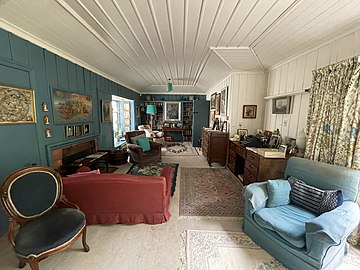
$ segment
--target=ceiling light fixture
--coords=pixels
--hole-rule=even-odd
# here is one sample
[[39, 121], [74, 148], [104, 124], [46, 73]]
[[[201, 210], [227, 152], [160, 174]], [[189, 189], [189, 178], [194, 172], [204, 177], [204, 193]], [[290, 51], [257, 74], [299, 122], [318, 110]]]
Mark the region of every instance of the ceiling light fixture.
[[166, 91], [169, 92], [173, 91], [173, 86], [171, 82], [171, 79], [168, 79], [168, 82], [166, 87]]

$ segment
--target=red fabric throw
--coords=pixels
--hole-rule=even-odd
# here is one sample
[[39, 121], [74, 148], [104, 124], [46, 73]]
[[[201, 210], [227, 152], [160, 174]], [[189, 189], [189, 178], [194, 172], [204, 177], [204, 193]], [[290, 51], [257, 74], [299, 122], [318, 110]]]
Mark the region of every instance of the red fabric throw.
[[63, 178], [63, 182], [64, 194], [69, 201], [77, 204], [86, 216], [87, 224], [114, 224], [118, 223], [127, 224], [136, 224], [140, 223], [155, 224], [160, 224], [169, 220], [171, 216], [169, 211], [169, 207], [171, 192], [171, 183], [173, 171], [172, 166], [166, 166], [162, 169], [161, 176], [140, 176], [124, 174], [111, 174], [107, 173], [101, 174], [88, 174], [79, 176], [74, 178], [68, 177]]

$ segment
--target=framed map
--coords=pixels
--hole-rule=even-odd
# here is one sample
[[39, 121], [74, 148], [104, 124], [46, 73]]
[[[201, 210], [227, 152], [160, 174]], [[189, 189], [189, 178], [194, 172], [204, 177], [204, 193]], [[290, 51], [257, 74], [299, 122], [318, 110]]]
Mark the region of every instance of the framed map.
[[92, 97], [88, 95], [80, 94], [78, 93], [65, 91], [57, 89], [53, 89], [52, 96], [53, 100], [53, 104], [54, 122], [57, 123], [64, 123], [75, 122], [88, 121], [92, 120]]
[[11, 124], [36, 123], [35, 105], [34, 92], [32, 89], [18, 88], [10, 86], [0, 85], [0, 124]]

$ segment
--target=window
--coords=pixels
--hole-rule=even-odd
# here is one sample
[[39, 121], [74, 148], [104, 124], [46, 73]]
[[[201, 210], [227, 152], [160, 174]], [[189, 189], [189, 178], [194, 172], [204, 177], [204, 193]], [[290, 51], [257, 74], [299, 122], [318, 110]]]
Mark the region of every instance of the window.
[[112, 100], [113, 122], [114, 142], [114, 146], [117, 147], [124, 143], [125, 143], [125, 132], [130, 131], [134, 129], [133, 112], [134, 114], [134, 102], [131, 100], [116, 96], [112, 95]]

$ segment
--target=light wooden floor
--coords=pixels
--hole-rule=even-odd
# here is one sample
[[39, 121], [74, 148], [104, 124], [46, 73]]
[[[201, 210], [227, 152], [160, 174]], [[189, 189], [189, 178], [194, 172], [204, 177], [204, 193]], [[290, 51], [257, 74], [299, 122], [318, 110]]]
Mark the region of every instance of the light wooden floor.
[[[208, 230], [241, 231], [242, 222], [232, 220], [178, 219], [179, 197], [179, 187], [181, 183], [180, 175], [181, 167], [208, 167], [207, 163], [204, 157], [200, 156], [196, 157], [164, 157], [162, 162], [175, 162], [180, 163], [177, 180], [177, 187], [174, 196], [171, 200], [170, 209], [172, 216], [168, 222], [160, 225], [147, 225], [143, 224], [133, 225], [94, 225], [88, 226], [88, 243], [90, 247], [90, 252], [86, 253], [82, 251], [81, 241], [78, 241], [69, 249], [46, 259], [40, 262], [40, 269], [64, 269], [69, 270], [74, 269], [91, 269], [152, 270], [174, 270], [179, 268], [182, 264], [179, 257], [180, 246], [184, 243], [181, 236], [182, 230]], [[0, 238], [0, 269], [17, 269], [18, 262], [10, 245], [5, 236]], [[126, 172], [130, 165], [126, 165], [120, 169]], [[23, 269], [30, 269], [28, 265]], [[212, 164], [216, 167], [221, 165]]]

